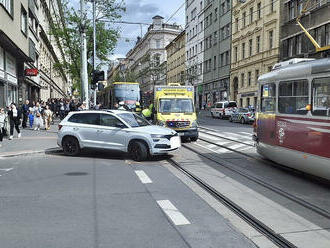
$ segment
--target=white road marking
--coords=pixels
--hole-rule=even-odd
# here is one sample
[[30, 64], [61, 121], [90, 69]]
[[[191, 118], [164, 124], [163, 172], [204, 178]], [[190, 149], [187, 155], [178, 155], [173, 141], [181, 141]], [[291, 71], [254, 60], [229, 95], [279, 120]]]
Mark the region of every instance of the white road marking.
[[139, 178], [142, 183], [145, 184], [152, 183], [152, 181], [148, 176], [143, 170], [136, 170], [135, 172]]
[[200, 133], [199, 132], [199, 136], [213, 140], [217, 140], [220, 138], [210, 135], [211, 134]]
[[217, 146], [213, 144], [209, 144], [205, 146], [210, 149], [211, 149], [216, 147]]
[[224, 145], [232, 143], [233, 142], [227, 141], [221, 141], [219, 142], [215, 142], [219, 145]]
[[177, 208], [168, 200], [161, 200], [157, 201], [158, 204], [169, 218], [170, 218], [175, 225], [184, 225], [191, 224], [181, 212], [179, 212]]
[[230, 153], [234, 152], [224, 148], [220, 148], [215, 151], [215, 152], [219, 154]]
[[249, 136], [250, 138], [252, 135], [252, 133], [243, 132], [239, 132], [240, 134], [244, 134]]
[[0, 171], [3, 171], [8, 172], [14, 169], [12, 168], [7, 168], [1, 169], [0, 167]]

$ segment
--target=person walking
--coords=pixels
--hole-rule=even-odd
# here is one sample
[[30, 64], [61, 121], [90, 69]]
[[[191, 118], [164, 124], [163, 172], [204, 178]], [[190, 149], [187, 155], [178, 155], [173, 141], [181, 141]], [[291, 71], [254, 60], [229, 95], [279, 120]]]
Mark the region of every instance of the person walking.
[[0, 147], [2, 147], [2, 144], [3, 138], [5, 134], [5, 125], [7, 121], [7, 116], [4, 110], [4, 108], [0, 108]]
[[33, 128], [34, 120], [34, 115], [33, 110], [30, 110], [30, 113], [28, 117], [29, 117], [29, 123], [31, 130]]
[[22, 137], [21, 136], [21, 133], [19, 127], [21, 120], [21, 111], [18, 109], [17, 108], [15, 103], [12, 103], [8, 112], [8, 116], [10, 123], [10, 135], [9, 140], [13, 140], [14, 126], [18, 134], [18, 138]]
[[23, 116], [22, 127], [24, 130], [27, 126], [27, 122], [29, 113], [29, 100], [26, 100], [25, 104], [22, 105], [22, 114]]
[[48, 130], [50, 129], [50, 124], [52, 120], [52, 111], [50, 110], [48, 105], [46, 105], [46, 109], [44, 111], [44, 117], [45, 125], [45, 129]]

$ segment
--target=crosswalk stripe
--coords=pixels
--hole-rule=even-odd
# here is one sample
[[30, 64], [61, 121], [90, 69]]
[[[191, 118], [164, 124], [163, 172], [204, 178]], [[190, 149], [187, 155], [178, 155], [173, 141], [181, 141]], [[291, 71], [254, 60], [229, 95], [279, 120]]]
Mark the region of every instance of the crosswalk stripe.
[[191, 224], [183, 214], [168, 200], [158, 200], [157, 202], [158, 204], [175, 225], [184, 225]]
[[232, 146], [228, 146], [228, 148], [235, 150], [239, 148], [246, 147], [246, 145], [242, 144], [236, 144]]

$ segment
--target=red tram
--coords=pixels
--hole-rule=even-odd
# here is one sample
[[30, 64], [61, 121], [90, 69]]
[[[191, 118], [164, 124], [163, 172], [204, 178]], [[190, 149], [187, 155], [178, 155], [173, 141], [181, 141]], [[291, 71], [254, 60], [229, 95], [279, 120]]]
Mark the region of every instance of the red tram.
[[275, 65], [272, 71], [259, 77], [259, 103], [256, 121], [254, 125], [254, 139], [256, 143], [257, 152], [263, 156], [273, 161], [298, 170], [330, 180], [330, 58], [313, 60], [305, 59], [295, 59]]

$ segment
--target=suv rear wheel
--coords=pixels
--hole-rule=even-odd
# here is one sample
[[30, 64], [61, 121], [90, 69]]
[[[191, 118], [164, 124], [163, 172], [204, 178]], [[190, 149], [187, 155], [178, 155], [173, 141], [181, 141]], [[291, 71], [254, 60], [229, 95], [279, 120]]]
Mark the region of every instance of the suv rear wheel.
[[80, 152], [80, 148], [79, 143], [77, 139], [73, 137], [65, 137], [63, 140], [62, 144], [63, 150], [65, 154], [66, 155], [73, 156], [77, 156]]
[[148, 149], [146, 145], [142, 142], [138, 141], [134, 141], [130, 146], [130, 149], [129, 149], [132, 159], [139, 162], [147, 159], [148, 157]]
[[244, 117], [242, 117], [240, 122], [242, 123], [240, 124], [245, 124], [245, 120]]

